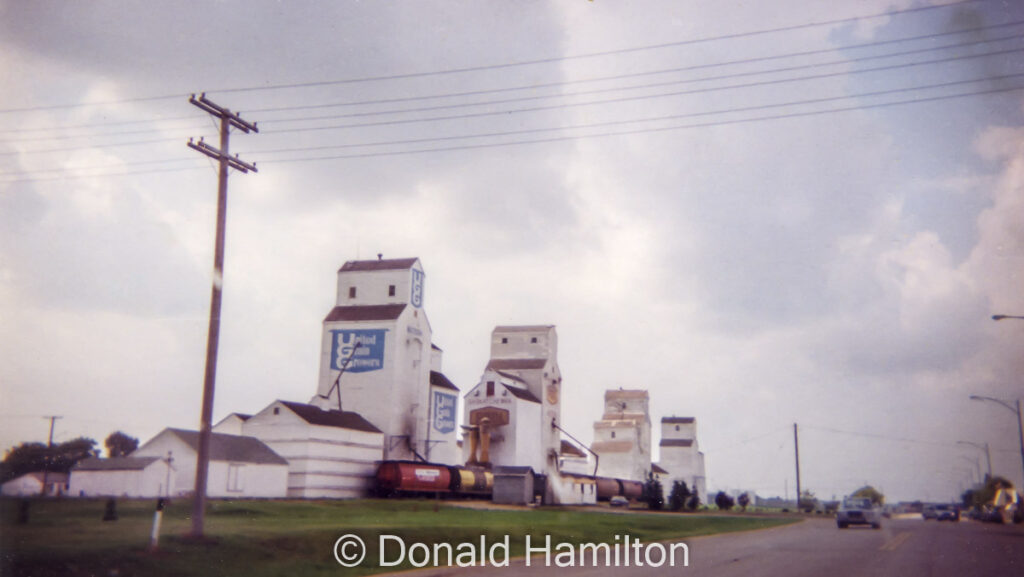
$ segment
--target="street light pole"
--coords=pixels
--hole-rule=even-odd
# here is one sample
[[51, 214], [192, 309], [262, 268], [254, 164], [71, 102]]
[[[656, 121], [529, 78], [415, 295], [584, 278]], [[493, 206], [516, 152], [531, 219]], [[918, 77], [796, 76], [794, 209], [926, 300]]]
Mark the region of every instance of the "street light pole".
[[1024, 419], [1022, 419], [1021, 404], [1020, 399], [1017, 399], [1015, 406], [1006, 401], [991, 397], [976, 395], [971, 395], [970, 400], [989, 401], [994, 402], [1006, 408], [1016, 414], [1018, 422], [1021, 459], [1022, 469], [1022, 473], [1024, 473]]
[[983, 443], [979, 443], [967, 441], [958, 441], [958, 444], [964, 444], [968, 445], [984, 450], [986, 455], [987, 463], [988, 478], [992, 478], [992, 470], [990, 452], [989, 445], [987, 442]]

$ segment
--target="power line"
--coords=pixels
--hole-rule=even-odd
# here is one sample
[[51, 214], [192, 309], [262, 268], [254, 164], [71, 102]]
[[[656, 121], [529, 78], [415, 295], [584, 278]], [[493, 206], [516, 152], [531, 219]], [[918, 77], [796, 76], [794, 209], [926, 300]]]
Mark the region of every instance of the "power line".
[[0, 180], [0, 185], [26, 183], [59, 181], [78, 180], [92, 178], [122, 177], [149, 174], [180, 172], [202, 170], [207, 170], [206, 166], [196, 166], [194, 167], [188, 167], [119, 172], [103, 173], [83, 175], [64, 175], [45, 178], [34, 177], [30, 178], [17, 178], [9, 180]]
[[[544, 83], [429, 95], [309, 105], [301, 105], [254, 109], [253, 112], [274, 112], [386, 104], [475, 96], [499, 93], [562, 87], [579, 84], [602, 82], [632, 78], [748, 64], [829, 53], [845, 50], [879, 46], [967, 33], [1021, 25], [1024, 21], [1011, 22], [954, 31], [837, 47], [726, 61], [655, 70], [556, 82]], [[933, 51], [956, 47], [970, 46], [1009, 39], [1021, 39], [1019, 34], [992, 39], [960, 43], [874, 56], [848, 58], [831, 62], [806, 65], [806, 67], [821, 66]], [[752, 72], [746, 74], [762, 74], [792, 69], [784, 68], [772, 71]], [[298, 120], [307, 118], [286, 118], [268, 121]]]
[[[272, 165], [292, 163], [408, 155], [547, 143], [594, 138], [631, 135], [697, 128], [703, 128], [813, 116], [902, 105], [942, 101], [957, 98], [986, 95], [1022, 90], [1024, 85], [944, 95], [811, 111], [795, 112], [739, 119], [686, 124], [583, 135], [569, 135], [511, 142], [487, 143], [401, 151], [389, 151], [284, 159], [261, 159], [263, 163]], [[636, 124], [788, 107], [859, 98], [866, 98], [913, 91], [948, 87], [970, 83], [999, 81], [1022, 77], [1017, 74], [912, 87], [833, 97], [716, 110], [684, 114], [546, 128], [539, 128], [455, 136], [397, 140], [322, 146], [250, 151], [250, 154], [262, 154], [296, 152], [438, 142], [494, 137], [511, 136], [568, 130], [602, 128], [627, 124]], [[200, 167], [82, 175], [59, 176], [52, 178], [20, 178], [0, 183], [32, 182], [133, 175], [194, 170]]]
[[[734, 120], [710, 122], [572, 136], [562, 136], [522, 141], [458, 146], [417, 150], [354, 154], [278, 160], [263, 160], [268, 164], [278, 164], [327, 160], [336, 160], [440, 152], [530, 144], [548, 143], [589, 138], [631, 135], [694, 128], [701, 128], [812, 116], [841, 112], [872, 109], [900, 105], [940, 101], [950, 99], [1022, 90], [1024, 86], [1018, 86], [882, 103], [867, 104], [816, 111], [798, 112]], [[1024, 76], [1024, 73], [980, 80], [959, 81], [930, 86], [898, 89], [861, 94], [719, 110], [626, 121], [613, 121], [566, 127], [526, 130], [456, 137], [443, 137], [419, 140], [437, 141], [492, 136], [502, 136], [538, 132], [597, 127], [686, 118], [759, 110], [883, 95], [925, 89], [946, 87], [958, 84], [980, 82]], [[356, 145], [339, 145], [338, 148], [348, 148]]]
[[[289, 122], [323, 120], [393, 114], [399, 114], [478, 106], [501, 104], [556, 98], [576, 97], [613, 92], [729, 79], [824, 67], [863, 61], [882, 59], [947, 49], [1020, 39], [1020, 35], [1011, 35], [975, 42], [961, 43], [875, 55], [759, 71], [754, 71], [622, 87], [618, 87], [553, 95], [531, 96], [482, 102], [464, 103], [407, 109], [365, 112], [338, 115], [286, 118], [275, 122]], [[554, 108], [614, 103], [636, 99], [665, 97], [795, 82], [882, 71], [1000, 55], [1021, 51], [1023, 49], [1010, 49], [977, 54], [945, 57], [922, 61], [855, 70], [762, 81], [733, 85], [672, 92], [658, 95], [648, 95], [579, 103], [569, 103], [543, 108], [531, 108], [512, 112], [534, 111]], [[150, 130], [134, 130], [128, 131], [21, 138], [15, 141], [0, 141], [0, 143], [64, 140], [102, 136], [119, 136], [152, 132]], [[399, 123], [409, 123], [434, 120], [430, 119], [407, 119], [390, 122]], [[302, 128], [269, 131], [275, 133], [307, 130]], [[439, 117], [444, 120], [467, 118], [474, 116]], [[176, 128], [171, 130], [191, 130], [202, 126]], [[380, 125], [364, 124], [343, 126], [363, 127]], [[699, 65], [691, 68], [704, 68], [717, 65]], [[318, 127], [320, 131], [340, 127]], [[477, 114], [503, 114], [503, 111]], [[68, 150], [58, 148], [47, 151], [59, 151]], [[604, 79], [619, 78], [612, 76]]]
[[[496, 70], [585, 59], [678, 47], [807, 29], [824, 26], [850, 24], [863, 20], [925, 12], [986, 1], [982, 0], [962, 0], [951, 4], [922, 6], [858, 16], [804, 23], [751, 31], [718, 35], [678, 41], [580, 54], [496, 64], [411, 73], [372, 76], [333, 80], [217, 89], [207, 91], [211, 93], [234, 93], [317, 87], [438, 76], [490, 70]], [[113, 100], [0, 109], [1, 114], [63, 109], [176, 99], [188, 95], [174, 94], [117, 99]]]
[[[850, 71], [842, 71], [790, 78], [768, 80], [717, 87], [712, 87], [647, 95], [629, 96], [578, 103], [565, 103], [519, 109], [490, 111], [454, 116], [446, 116], [421, 119], [403, 119], [351, 125], [338, 125], [310, 128], [299, 128], [268, 130], [268, 134], [299, 132], [426, 122], [438, 120], [452, 120], [513, 113], [532, 112], [671, 97], [726, 90], [756, 87], [844, 76], [855, 74], [884, 71], [1022, 52], [1024, 47], [976, 54], [942, 58], [918, 62], [896, 64]], [[511, 103], [553, 98], [580, 96], [621, 91], [735, 78], [826, 66], [846, 63], [838, 61], [822, 64], [804, 65], [760, 72], [749, 72], [711, 77], [673, 81], [622, 88], [612, 88], [549, 96], [535, 96], [476, 103], [466, 103], [397, 110], [363, 112], [337, 115], [288, 119], [288, 121], [310, 121], [420, 112], [457, 108]], [[887, 56], [869, 57], [867, 58], [882, 58]]]
[[863, 20], [922, 12], [986, 1], [984, 0], [962, 0], [951, 4], [917, 7], [859, 16], [791, 25], [767, 29], [705, 37], [679, 41], [581, 54], [513, 62], [509, 63], [468, 67], [425, 72], [385, 75], [357, 78], [266, 86], [241, 87], [217, 90], [212, 92], [240, 92], [317, 87], [378, 81], [406, 79], [503, 69], [594, 58], [693, 45], [711, 42], [793, 31], [824, 26], [848, 24]]

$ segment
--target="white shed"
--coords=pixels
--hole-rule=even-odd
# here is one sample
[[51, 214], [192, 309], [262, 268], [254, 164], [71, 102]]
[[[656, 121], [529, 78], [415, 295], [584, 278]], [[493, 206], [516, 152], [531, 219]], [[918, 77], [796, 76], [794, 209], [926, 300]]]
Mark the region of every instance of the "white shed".
[[[0, 493], [5, 496], [36, 496], [41, 494], [44, 481], [44, 472], [32, 472], [7, 481], [0, 488]], [[67, 491], [68, 475], [64, 473], [51, 472], [45, 474], [46, 484], [48, 488], [47, 495], [54, 496], [63, 494]]]
[[107, 459], [91, 458], [80, 462], [72, 469], [69, 492], [70, 496], [91, 497], [99, 496], [122, 497], [152, 497], [169, 496], [174, 493], [173, 486], [173, 461], [156, 457], [120, 457]]
[[[207, 488], [207, 496], [214, 497], [256, 498], [277, 498], [287, 496], [288, 462], [261, 441], [252, 437], [211, 433], [210, 458]], [[173, 492], [179, 495], [189, 494], [194, 490], [199, 436], [197, 431], [167, 428], [129, 455], [133, 457], [152, 457], [163, 458], [170, 452], [174, 460], [171, 484]]]
[[[383, 432], [356, 412], [321, 409], [313, 405], [277, 400], [245, 421], [242, 427], [244, 434], [260, 439], [289, 461], [288, 496], [302, 498], [358, 498], [368, 495], [378, 463], [384, 452], [384, 437]], [[390, 399], [380, 398], [380, 403], [387, 403]]]

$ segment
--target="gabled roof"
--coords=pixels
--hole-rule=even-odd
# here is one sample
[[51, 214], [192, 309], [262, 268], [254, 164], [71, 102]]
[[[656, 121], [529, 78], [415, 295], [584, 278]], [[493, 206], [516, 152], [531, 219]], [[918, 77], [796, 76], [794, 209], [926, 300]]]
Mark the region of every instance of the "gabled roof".
[[456, 386], [442, 373], [435, 371], [430, 371], [430, 385], [442, 388], [451, 389], [449, 390], [459, 391], [460, 389]]
[[[288, 462], [259, 440], [253, 437], [211, 433], [210, 454], [210, 461], [223, 461], [242, 462], [260, 464], [286, 464]], [[198, 452], [199, 438], [199, 432], [188, 430], [169, 428], [165, 430], [176, 436], [192, 448]]]
[[586, 457], [586, 455], [577, 447], [571, 443], [565, 440], [561, 440], [560, 449], [560, 454], [581, 457]]
[[92, 458], [86, 459], [76, 464], [72, 471], [131, 470], [142, 470], [154, 462], [161, 460], [157, 457], [118, 457], [106, 459]]
[[416, 258], [392, 259], [383, 259], [379, 258], [375, 260], [347, 261], [339, 270], [339, 272], [365, 271], [394, 270], [408, 269], [412, 267], [418, 259]]
[[374, 433], [382, 433], [378, 428], [357, 413], [348, 411], [324, 410], [313, 405], [284, 401], [278, 401], [308, 423], [314, 425], [335, 427]]
[[367, 321], [396, 320], [402, 313], [407, 305], [403, 303], [398, 303], [394, 304], [355, 306], [337, 306], [333, 308], [324, 320], [324, 322], [344, 321]]
[[525, 380], [511, 373], [506, 372], [498, 370], [493, 371], [500, 376], [507, 379], [524, 384], [525, 385], [527, 384]]
[[651, 468], [652, 466], [652, 473], [659, 474], [668, 474], [668, 471], [661, 467], [657, 464], [656, 463], [652, 463]]
[[659, 446], [664, 447], [690, 447], [694, 444], [692, 439], [661, 439]]
[[661, 421], [662, 423], [677, 424], [690, 424], [695, 422], [695, 417], [663, 417]]
[[537, 403], [541, 403], [541, 401], [532, 393], [528, 390], [503, 384], [504, 388], [514, 395], [516, 398], [527, 401]]
[[530, 358], [528, 359], [491, 359], [487, 365], [486, 370], [496, 370], [494, 371], [507, 370], [542, 369], [547, 364], [547, 359], [542, 359]]

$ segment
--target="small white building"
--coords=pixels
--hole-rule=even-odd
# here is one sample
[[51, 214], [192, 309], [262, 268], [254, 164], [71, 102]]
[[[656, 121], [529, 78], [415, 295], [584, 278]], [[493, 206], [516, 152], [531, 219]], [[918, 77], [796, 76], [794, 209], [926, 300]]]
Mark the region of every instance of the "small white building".
[[64, 473], [50, 472], [45, 474], [41, 471], [26, 474], [5, 482], [0, 488], [0, 493], [4, 496], [39, 496], [42, 492], [45, 477], [47, 488], [46, 494], [50, 496], [57, 496], [66, 493], [68, 488], [68, 475]]
[[[384, 433], [356, 412], [325, 409], [313, 405], [277, 400], [239, 424], [241, 434], [260, 440], [287, 461], [287, 496], [297, 498], [364, 498], [370, 491], [378, 462], [384, 452]], [[235, 428], [238, 420], [231, 415], [216, 425], [215, 430]], [[386, 404], [390, 401], [382, 396], [378, 402]]]
[[[208, 497], [241, 498], [278, 498], [286, 496], [288, 484], [288, 462], [261, 441], [252, 437], [211, 433], [210, 456], [207, 489]], [[177, 495], [186, 495], [194, 491], [199, 435], [197, 431], [167, 428], [133, 452], [129, 457], [154, 457], [160, 459], [170, 456], [173, 470], [171, 486]]]
[[69, 491], [70, 496], [87, 497], [165, 497], [176, 494], [172, 483], [176, 480], [173, 467], [173, 459], [161, 458], [155, 457], [122, 457], [105, 459], [91, 458], [79, 462], [71, 471]]

